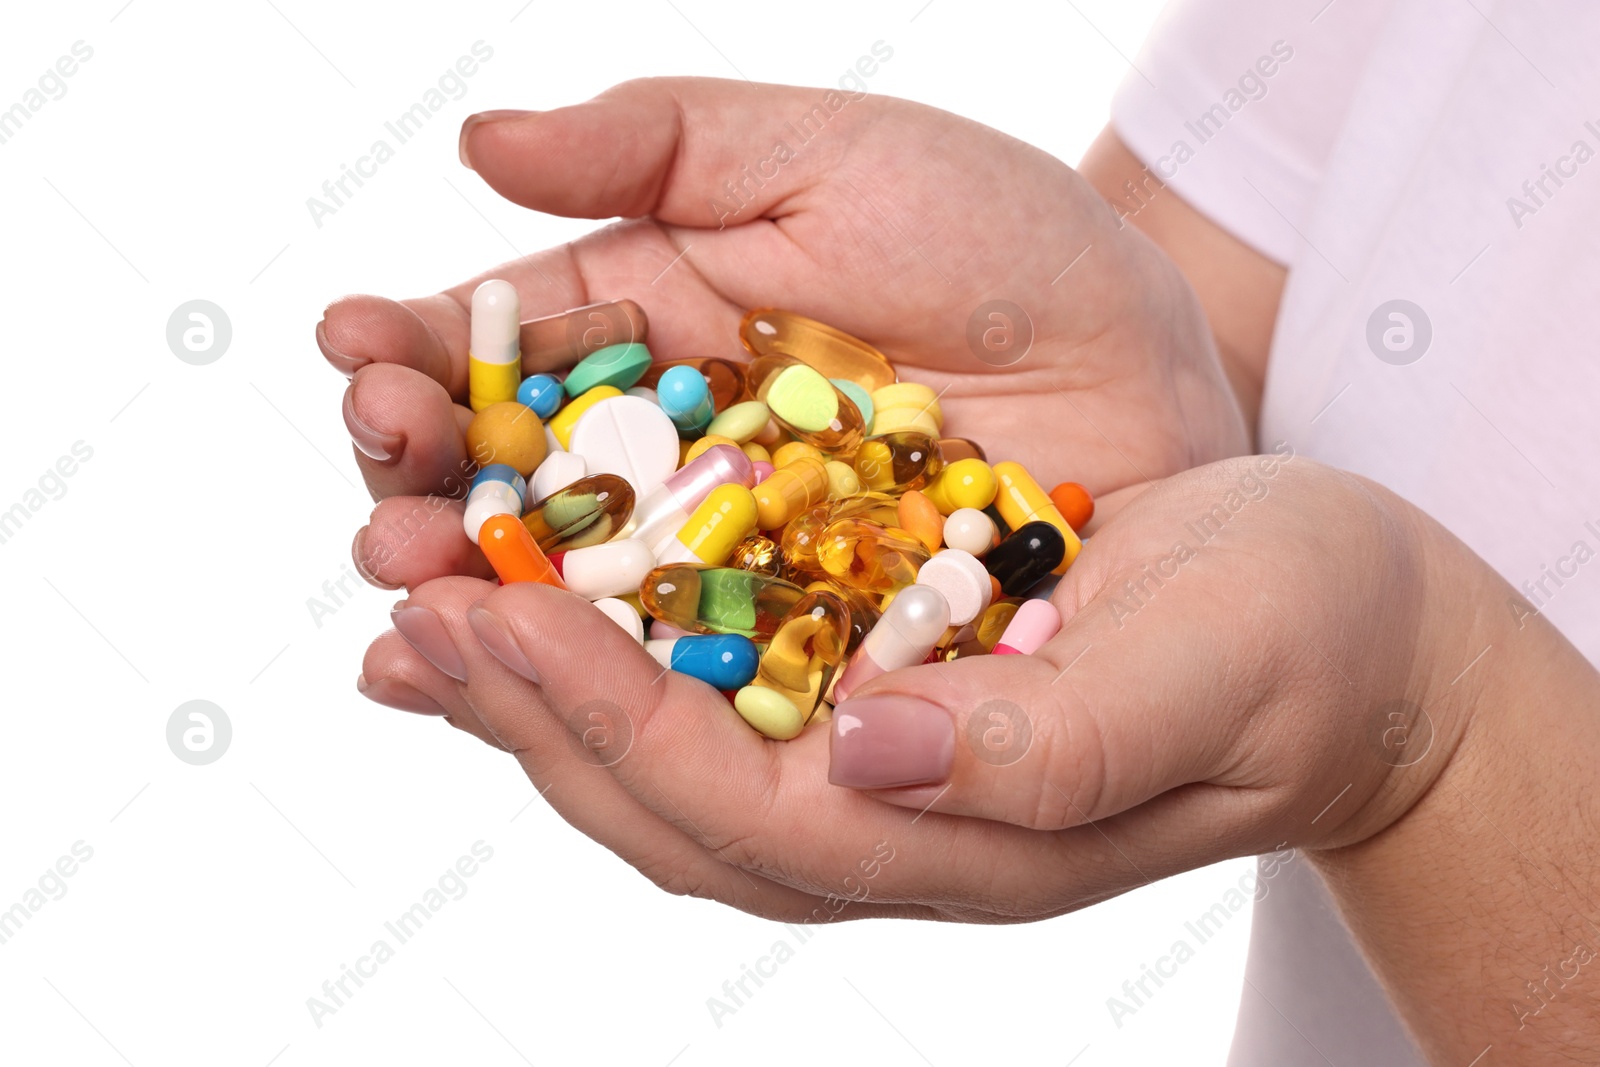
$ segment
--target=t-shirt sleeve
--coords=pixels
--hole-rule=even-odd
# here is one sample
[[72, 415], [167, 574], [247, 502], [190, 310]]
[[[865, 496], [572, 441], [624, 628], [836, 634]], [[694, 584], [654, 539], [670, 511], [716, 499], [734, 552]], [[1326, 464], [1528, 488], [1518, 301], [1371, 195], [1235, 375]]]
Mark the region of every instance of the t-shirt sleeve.
[[[1199, 211], [1273, 261], [1288, 265], [1300, 256], [1304, 225], [1365, 65], [1365, 53], [1396, 0], [1173, 0], [1149, 35], [1112, 102], [1112, 126], [1132, 152], [1157, 176]], [[1128, 208], [1137, 210], [1139, 193], [1130, 193]]]

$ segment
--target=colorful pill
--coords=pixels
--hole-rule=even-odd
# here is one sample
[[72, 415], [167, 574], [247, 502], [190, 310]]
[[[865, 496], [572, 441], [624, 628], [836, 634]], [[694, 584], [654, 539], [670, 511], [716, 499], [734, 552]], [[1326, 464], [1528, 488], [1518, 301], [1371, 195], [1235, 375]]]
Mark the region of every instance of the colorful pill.
[[547, 420], [559, 410], [564, 396], [563, 384], [553, 376], [541, 373], [529, 376], [523, 380], [517, 391], [516, 400], [531, 409], [542, 419]]
[[1002, 591], [1007, 596], [1022, 596], [1043, 578], [1056, 570], [1066, 550], [1066, 544], [1058, 528], [1052, 523], [1037, 521], [1023, 524], [992, 549], [983, 560], [986, 569], [1000, 582]]
[[757, 641], [769, 641], [786, 615], [804, 595], [799, 587], [787, 582], [732, 568], [711, 568], [680, 564], [657, 566], [640, 585], [640, 599], [651, 617], [689, 633], [738, 633]]
[[951, 548], [959, 548], [978, 558], [983, 558], [999, 541], [998, 530], [992, 519], [982, 511], [964, 507], [953, 510], [944, 520], [943, 531], [944, 544]]
[[586, 392], [569, 403], [548, 421], [547, 428], [554, 436], [562, 449], [569, 450], [572, 433], [579, 421], [593, 407], [602, 401], [623, 396], [622, 391], [610, 386], [600, 385]]
[[982, 459], [970, 458], [948, 463], [923, 491], [942, 513], [948, 515], [961, 508], [984, 509], [992, 504], [999, 489], [999, 482], [993, 469]]
[[692, 367], [678, 366], [669, 369], [661, 376], [656, 386], [657, 402], [673, 423], [681, 437], [690, 439], [703, 435], [714, 417], [714, 407], [709, 386], [704, 376]]
[[846, 586], [867, 592], [882, 593], [913, 583], [919, 569], [931, 556], [919, 540], [903, 530], [862, 519], [849, 518], [834, 521], [825, 528], [817, 542], [816, 559], [825, 575]]
[[698, 679], [719, 690], [736, 690], [750, 683], [757, 673], [760, 656], [755, 644], [746, 637], [736, 634], [715, 634], [711, 635], [693, 635], [662, 640], [648, 640], [643, 647], [664, 667]]
[[889, 671], [923, 663], [950, 625], [950, 607], [944, 596], [933, 587], [913, 585], [900, 591], [851, 658], [848, 666], [833, 687], [834, 704], [842, 703], [860, 685]]
[[913, 430], [903, 430], [868, 438], [861, 444], [854, 458], [854, 469], [865, 487], [879, 492], [900, 493], [910, 489], [921, 489], [936, 479], [944, 465], [935, 437]]
[[752, 492], [742, 485], [724, 484], [713, 488], [675, 536], [660, 542], [657, 553], [660, 563], [687, 563], [718, 567], [728, 560], [737, 544], [756, 530], [758, 511]]
[[1082, 528], [1092, 519], [1094, 511], [1094, 501], [1087, 489], [1079, 483], [1067, 482], [1058, 485], [1050, 491], [1050, 498], [1075, 532], [1081, 532]]
[[647, 546], [635, 539], [622, 539], [551, 554], [549, 558], [569, 589], [586, 599], [593, 601], [637, 592], [642, 581], [658, 563]]
[[662, 542], [671, 538], [689, 522], [691, 514], [716, 487], [728, 484], [749, 488], [755, 484], [753, 465], [747, 456], [734, 444], [713, 446], [686, 464], [640, 501], [634, 509], [634, 526], [631, 534], [659, 552]]
[[477, 412], [467, 426], [464, 436], [468, 454], [480, 465], [503, 464], [510, 466], [525, 477], [531, 475], [547, 456], [548, 446], [543, 425], [531, 408], [513, 400], [489, 405]]
[[1023, 466], [1014, 462], [1007, 461], [994, 465], [993, 472], [1000, 485], [994, 502], [1009, 527], [1015, 530], [1028, 523], [1039, 521], [1049, 522], [1061, 532], [1065, 547], [1065, 555], [1053, 573], [1062, 574], [1073, 562], [1082, 546], [1079, 537], [1039, 484]]
[[640, 380], [639, 385], [657, 388], [661, 379], [675, 368], [687, 367], [698, 371], [707, 384], [715, 410], [722, 410], [748, 398], [743, 367], [730, 361], [713, 357], [701, 357], [682, 360], [654, 362]]
[[857, 407], [821, 373], [796, 359], [780, 355], [758, 357], [748, 368], [748, 381], [757, 398], [765, 403], [777, 424], [798, 439], [830, 455], [853, 455], [865, 432], [865, 425]]
[[501, 464], [492, 464], [481, 469], [473, 480], [467, 496], [464, 514], [464, 529], [470, 540], [477, 544], [480, 530], [486, 520], [494, 515], [505, 514], [520, 518], [523, 506], [523, 496], [526, 488], [523, 478], [511, 467]]
[[638, 382], [652, 362], [651, 354], [644, 344], [637, 342], [624, 342], [603, 347], [588, 354], [569, 372], [563, 385], [568, 397], [575, 397], [598, 385], [606, 385], [625, 391]]
[[740, 341], [753, 356], [780, 354], [798, 359], [830, 378], [846, 378], [871, 391], [896, 382], [896, 373], [886, 357], [869, 344], [830, 326], [794, 313], [771, 308], [761, 308], [748, 312], [740, 324]]
[[634, 505], [634, 495], [631, 487], [623, 478], [607, 474], [585, 476], [564, 488], [531, 504], [522, 518], [523, 523], [543, 551], [553, 552], [591, 546], [610, 540], [628, 521]]
[[865, 388], [848, 379], [834, 377], [829, 379], [831, 383], [853, 402], [861, 414], [864, 426], [871, 432], [875, 417], [875, 409], [871, 392]]
[[807, 592], [783, 620], [760, 658], [759, 670], [752, 684], [779, 693], [799, 711], [802, 725], [812, 717], [847, 654], [850, 632], [850, 610], [843, 599], [831, 591]]
[[974, 621], [989, 605], [992, 593], [990, 575], [982, 563], [969, 553], [956, 549], [947, 549], [933, 555], [917, 572], [916, 585], [933, 587], [943, 594], [950, 607], [950, 625], [960, 627]]
[[736, 545], [727, 562], [727, 566], [773, 577], [780, 577], [783, 569], [783, 562], [780, 547], [770, 538], [757, 533], [746, 537]]
[[823, 454], [814, 447], [801, 441], [790, 441], [779, 446], [771, 452], [771, 461], [776, 468], [785, 466], [804, 455], [821, 461], [825, 461]]
[[1058, 611], [1048, 600], [1034, 599], [1021, 604], [992, 651], [997, 655], [1028, 655], [1034, 653], [1056, 635], [1062, 627], [1062, 620]]
[[897, 506], [898, 526], [919, 539], [930, 553], [937, 553], [944, 544], [944, 534], [945, 520], [931, 501], [917, 489], [907, 491], [900, 499]]
[[770, 688], [748, 684], [736, 693], [733, 702], [736, 711], [746, 723], [770, 740], [788, 741], [800, 735], [806, 723], [806, 717], [798, 707], [783, 694]]
[[503, 583], [538, 582], [565, 589], [563, 580], [523, 524], [513, 515], [504, 514], [492, 516], [486, 520], [479, 531], [478, 545]]
[[648, 318], [637, 303], [627, 299], [613, 302], [600, 302], [532, 320], [521, 325], [521, 348], [531, 364], [548, 366], [565, 366], [582, 359], [591, 353], [609, 346], [648, 340]]
[[471, 298], [469, 361], [469, 406], [477, 413], [494, 404], [515, 401], [521, 379], [520, 330], [520, 302], [516, 289], [510, 282], [500, 279], [491, 279], [479, 284]]
[[829, 486], [828, 474], [823, 461], [807, 456], [802, 456], [778, 470], [754, 487], [753, 493], [758, 510], [758, 526], [764, 530], [777, 530], [802, 511], [827, 500]]

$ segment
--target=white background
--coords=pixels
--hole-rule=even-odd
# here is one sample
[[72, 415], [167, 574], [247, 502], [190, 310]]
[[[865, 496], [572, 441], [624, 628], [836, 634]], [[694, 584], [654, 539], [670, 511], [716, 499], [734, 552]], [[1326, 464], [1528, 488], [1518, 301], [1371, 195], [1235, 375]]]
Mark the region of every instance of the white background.
[[[369, 511], [337, 409], [344, 382], [317, 355], [312, 330], [328, 300], [348, 291], [417, 296], [589, 228], [504, 205], [456, 159], [457, 126], [473, 110], [570, 104], [635, 75], [694, 74], [829, 86], [879, 39], [895, 50], [869, 87], [972, 116], [1075, 162], [1105, 120], [1110, 95], [1159, 6], [1151, 0], [1081, 0], [1075, 5], [907, 0], [808, 4], [778, 12], [747, 2], [324, 5], [292, 0], [100, 2], [9, 7], [0, 46], [0, 108], [9, 106], [80, 39], [94, 55], [0, 152], [8, 351], [0, 511], [16, 503], [80, 440], [93, 455], [0, 551], [6, 615], [0, 911], [17, 902], [79, 840], [94, 854], [0, 951], [0, 1060], [83, 1064], [610, 1063], [1146, 1064], [1223, 1062], [1236, 1009], [1249, 919], [1242, 913], [1119, 1029], [1106, 1005], [1252, 866], [1246, 859], [1206, 869], [1053, 922], [1005, 929], [888, 922], [820, 928], [738, 1014], [714, 1024], [705, 1002], [786, 931], [712, 903], [668, 897], [554, 816], [510, 759], [432, 719], [382, 709], [357, 696], [353, 678], [396, 596], [364, 586], [318, 626], [306, 602], [348, 571], [348, 542]], [[305, 205], [480, 38], [495, 50], [466, 89], [319, 229]], [[306, 1003], [342, 971], [480, 839], [494, 851], [466, 888], [319, 1028]], [[179, 362], [164, 337], [172, 309], [196, 297], [221, 304], [233, 324], [230, 350], [208, 367]], [[208, 767], [181, 763], [166, 746], [168, 716], [192, 698], [220, 704], [234, 727], [230, 749]]]

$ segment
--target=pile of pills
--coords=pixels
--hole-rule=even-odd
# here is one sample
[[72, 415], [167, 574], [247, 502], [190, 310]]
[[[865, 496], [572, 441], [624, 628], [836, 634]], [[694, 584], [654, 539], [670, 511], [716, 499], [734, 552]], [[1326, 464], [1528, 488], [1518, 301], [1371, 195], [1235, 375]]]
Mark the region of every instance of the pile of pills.
[[[1058, 631], [1062, 620], [1047, 601], [1022, 599], [1050, 575], [1065, 572], [1082, 546], [1077, 532], [1093, 514], [1093, 500], [1082, 486], [1068, 482], [1048, 492], [1017, 462], [994, 462], [971, 440], [945, 437], [938, 397], [928, 386], [901, 380], [881, 352], [853, 337], [794, 313], [762, 308], [745, 315], [739, 331], [749, 362], [710, 357], [656, 362], [646, 346], [648, 320], [632, 300], [598, 304], [523, 324], [513, 285], [492, 279], [479, 286], [472, 299], [468, 452], [480, 466], [466, 501], [465, 529], [504, 582], [539, 581], [580, 594], [632, 635], [666, 668], [688, 674], [724, 692], [747, 723], [771, 739], [790, 740], [865, 682], [892, 669], [973, 655], [1033, 653]], [[542, 364], [577, 361], [563, 380], [549, 374], [520, 375], [525, 348]]]

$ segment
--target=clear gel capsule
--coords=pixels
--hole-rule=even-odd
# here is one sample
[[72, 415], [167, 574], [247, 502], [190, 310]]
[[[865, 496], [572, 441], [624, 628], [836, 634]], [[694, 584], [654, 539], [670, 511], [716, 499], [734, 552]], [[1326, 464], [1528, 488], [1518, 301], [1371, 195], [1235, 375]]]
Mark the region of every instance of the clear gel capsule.
[[780, 354], [800, 360], [829, 378], [849, 379], [870, 392], [894, 383], [897, 379], [896, 372], [886, 357], [874, 347], [861, 340], [825, 324], [794, 313], [772, 308], [759, 308], [746, 313], [740, 325], [741, 342], [753, 356]]
[[804, 595], [801, 589], [791, 583], [732, 568], [700, 567], [684, 564], [660, 565], [641, 582], [640, 599], [648, 613], [655, 619], [688, 633], [737, 633], [759, 642], [769, 641], [786, 615]]
[[882, 594], [915, 582], [918, 569], [931, 558], [926, 548], [913, 536], [897, 528], [883, 526], [863, 519], [841, 519], [829, 524], [819, 539], [817, 559], [826, 576], [845, 586], [866, 592]]
[[866, 438], [854, 456], [853, 467], [865, 487], [875, 491], [897, 494], [927, 486], [943, 469], [944, 464], [936, 439], [912, 429]]
[[639, 385], [658, 389], [660, 380], [677, 367], [689, 367], [699, 372], [706, 382], [715, 410], [720, 411], [751, 398], [747, 390], [745, 371], [740, 364], [714, 357], [700, 357], [690, 359], [655, 362], [639, 381]]
[[582, 478], [531, 505], [521, 520], [544, 552], [569, 550], [599, 544], [609, 540], [627, 523], [634, 504], [633, 489], [625, 479], [611, 474], [597, 474]]
[[782, 695], [800, 711], [802, 725], [811, 719], [847, 653], [850, 634], [850, 611], [844, 601], [831, 591], [807, 592], [784, 619], [760, 658], [759, 671], [751, 684], [772, 690]]
[[829, 455], [853, 456], [865, 433], [865, 425], [858, 408], [820, 372], [800, 361], [783, 355], [757, 357], [747, 370], [748, 382], [757, 399], [766, 404], [774, 421], [798, 439]]

